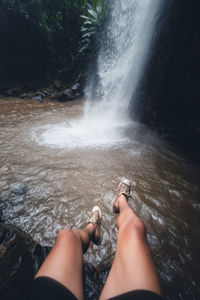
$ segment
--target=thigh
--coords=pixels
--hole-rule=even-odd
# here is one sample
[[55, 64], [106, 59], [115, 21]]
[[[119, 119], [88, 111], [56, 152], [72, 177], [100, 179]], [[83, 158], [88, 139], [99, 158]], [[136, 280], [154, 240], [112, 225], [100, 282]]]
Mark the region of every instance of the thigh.
[[83, 283], [82, 276], [83, 260], [82, 247], [80, 239], [75, 235], [73, 231], [69, 230], [63, 230], [59, 234], [54, 247], [53, 248], [46, 259], [36, 275], [35, 278], [44, 277], [48, 277], [53, 279], [64, 285], [66, 287], [79, 299], [83, 299]]
[[145, 235], [141, 231], [136, 228], [130, 223], [125, 227], [119, 230], [118, 237], [116, 253], [113, 264], [100, 298], [101, 299], [106, 299], [125, 293], [129, 291], [141, 289], [144, 290], [148, 290], [160, 294], [160, 289], [158, 277], [154, 263], [149, 249]]

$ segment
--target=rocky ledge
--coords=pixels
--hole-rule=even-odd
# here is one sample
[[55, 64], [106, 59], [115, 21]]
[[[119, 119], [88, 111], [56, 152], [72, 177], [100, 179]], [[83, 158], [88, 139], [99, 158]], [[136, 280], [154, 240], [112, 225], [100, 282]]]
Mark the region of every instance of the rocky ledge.
[[69, 86], [57, 79], [50, 84], [45, 88], [38, 89], [36, 86], [36, 83], [31, 84], [33, 85], [26, 86], [26, 84], [22, 85], [18, 85], [7, 89], [6, 88], [2, 89], [0, 86], [0, 98], [15, 97], [21, 98], [25, 100], [32, 100], [41, 102], [45, 102], [46, 97], [47, 98], [55, 101], [64, 102], [71, 101], [77, 98], [82, 96], [83, 93], [82, 90], [83, 89], [80, 83], [74, 83], [73, 85]]
[[[27, 294], [31, 286], [32, 279], [40, 266], [52, 248], [42, 246], [34, 241], [30, 236], [15, 226], [0, 223], [0, 300], [7, 300], [28, 299]], [[102, 287], [102, 284], [95, 269], [90, 265], [84, 265], [84, 272], [85, 299], [98, 299], [99, 294]]]

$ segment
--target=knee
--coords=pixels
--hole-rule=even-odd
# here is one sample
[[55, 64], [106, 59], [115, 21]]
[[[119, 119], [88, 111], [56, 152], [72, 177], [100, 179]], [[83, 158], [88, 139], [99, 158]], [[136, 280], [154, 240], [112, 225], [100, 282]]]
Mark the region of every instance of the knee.
[[146, 237], [146, 228], [143, 222], [139, 218], [136, 220], [130, 220], [125, 224], [124, 225], [122, 229], [122, 233], [124, 237], [124, 238], [129, 240], [131, 239], [140, 240], [144, 240]]
[[79, 240], [75, 233], [74, 234], [73, 230], [69, 229], [64, 229], [59, 232], [57, 237], [56, 242], [57, 245], [64, 244], [73, 245], [79, 243]]
[[141, 234], [146, 235], [146, 227], [143, 221], [139, 218], [137, 218], [136, 222], [135, 220], [135, 225], [134, 225]]

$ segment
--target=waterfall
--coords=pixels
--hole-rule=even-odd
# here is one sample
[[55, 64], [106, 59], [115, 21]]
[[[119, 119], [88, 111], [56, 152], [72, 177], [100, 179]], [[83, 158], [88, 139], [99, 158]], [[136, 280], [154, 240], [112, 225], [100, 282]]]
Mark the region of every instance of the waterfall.
[[139, 82], [140, 82], [146, 66], [150, 53], [152, 41], [155, 30], [156, 17], [163, 2], [162, 0], [114, 0], [110, 2], [110, 13], [108, 23], [104, 31], [101, 35], [100, 49], [97, 60], [97, 69], [95, 73], [90, 75], [85, 91], [86, 101], [83, 117], [79, 119], [69, 120], [65, 123], [53, 125], [48, 125], [38, 128], [34, 132], [34, 138], [41, 144], [45, 144], [51, 147], [65, 148], [86, 147], [108, 148], [109, 147], [120, 147], [131, 140], [127, 135], [125, 130], [134, 123], [128, 118], [128, 108], [130, 103], [134, 97]]
[[85, 93], [88, 100], [86, 107], [86, 115], [95, 114], [95, 117], [100, 116], [109, 120], [115, 120], [121, 118], [127, 118], [127, 113], [130, 102], [134, 97], [138, 84], [144, 72], [149, 56], [151, 48], [151, 43], [154, 32], [154, 27], [157, 15], [161, 4], [161, 0], [116, 0], [110, 2], [111, 7], [109, 23], [102, 35], [100, 43], [100, 50], [97, 63], [97, 86], [94, 91], [94, 86], [96, 83], [93, 79], [94, 75], [91, 76], [87, 85]]

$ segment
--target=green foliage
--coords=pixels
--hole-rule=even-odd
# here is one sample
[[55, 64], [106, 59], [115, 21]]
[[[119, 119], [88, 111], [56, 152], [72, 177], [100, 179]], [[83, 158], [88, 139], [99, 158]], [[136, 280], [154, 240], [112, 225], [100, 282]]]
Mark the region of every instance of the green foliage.
[[85, 3], [84, 12], [84, 14], [80, 16], [82, 17], [84, 21], [82, 26], [81, 28], [82, 36], [81, 47], [78, 53], [82, 53], [86, 50], [90, 50], [92, 46], [92, 42], [95, 38], [96, 34], [100, 28], [102, 24], [103, 20], [104, 21], [108, 11], [108, 2], [106, 2], [102, 0], [92, 0], [91, 3]]
[[24, 15], [27, 18], [32, 18], [38, 15], [39, 10], [38, 9], [38, 1], [36, 0], [29, 0], [31, 1], [23, 0], [1, 0], [0, 3], [0, 7], [5, 10], [12, 10]]
[[91, 49], [93, 46], [95, 41], [96, 33], [99, 30], [108, 10], [108, 6], [106, 0], [26, 0], [0, 0], [0, 10], [8, 11], [13, 11], [24, 16], [24, 18], [32, 22], [36, 32], [40, 35], [42, 39], [46, 41], [51, 58], [51, 64], [57, 70], [65, 72], [69, 76], [73, 76], [74, 66], [78, 66], [81, 68], [84, 64], [85, 57], [91, 54]]

